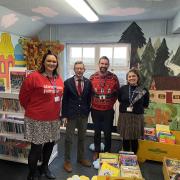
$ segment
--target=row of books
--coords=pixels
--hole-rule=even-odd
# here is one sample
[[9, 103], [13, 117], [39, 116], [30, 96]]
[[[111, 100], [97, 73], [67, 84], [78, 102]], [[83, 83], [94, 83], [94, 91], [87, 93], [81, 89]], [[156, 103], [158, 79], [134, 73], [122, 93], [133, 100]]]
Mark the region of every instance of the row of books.
[[15, 99], [4, 98], [0, 98], [0, 109], [1, 111], [14, 112], [23, 112], [23, 108], [21, 106], [19, 102], [19, 100]]
[[0, 132], [3, 133], [10, 133], [23, 134], [24, 132], [24, 124], [12, 123], [13, 122], [4, 121], [0, 121]]
[[0, 141], [0, 153], [1, 155], [5, 155], [12, 156], [18, 158], [23, 158], [27, 159], [28, 157], [29, 152], [30, 148], [30, 143], [16, 140], [6, 139], [8, 138], [4, 139], [1, 138]]
[[168, 125], [166, 125], [156, 124], [156, 128], [144, 128], [144, 139], [147, 140], [156, 141], [169, 144], [175, 144], [175, 136], [172, 134], [171, 133]]
[[99, 175], [102, 176], [122, 177], [127, 177], [140, 178], [141, 180], [142, 176], [138, 163], [137, 158], [136, 154], [135, 156], [132, 152], [128, 153], [130, 152], [121, 151], [120, 154], [104, 153], [100, 153], [100, 162]]

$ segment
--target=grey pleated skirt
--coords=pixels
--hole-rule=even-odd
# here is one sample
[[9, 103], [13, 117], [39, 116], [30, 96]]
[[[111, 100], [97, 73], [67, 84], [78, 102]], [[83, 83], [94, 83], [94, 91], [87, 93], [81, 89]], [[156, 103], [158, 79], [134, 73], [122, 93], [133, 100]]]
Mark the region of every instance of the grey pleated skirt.
[[60, 122], [59, 120], [49, 121], [39, 121], [31, 119], [27, 117], [25, 117], [24, 122], [25, 131], [24, 134], [26, 140], [35, 144], [42, 144], [48, 142], [56, 141], [59, 140], [60, 136]]
[[119, 115], [117, 127], [117, 131], [123, 139], [128, 140], [138, 139], [142, 137], [143, 137], [144, 133], [144, 115], [142, 114], [124, 113], [119, 113]]

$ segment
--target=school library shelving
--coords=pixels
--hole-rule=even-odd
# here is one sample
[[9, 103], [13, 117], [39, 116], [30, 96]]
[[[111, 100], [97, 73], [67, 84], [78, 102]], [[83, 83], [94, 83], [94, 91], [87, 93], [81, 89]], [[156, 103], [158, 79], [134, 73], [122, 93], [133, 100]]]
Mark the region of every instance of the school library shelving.
[[[27, 164], [27, 160], [30, 148], [30, 143], [25, 140], [27, 139], [24, 139], [24, 111], [22, 107], [20, 105], [18, 98], [18, 92], [14, 93], [8, 92], [0, 92], [0, 159], [11, 161], [13, 161]], [[54, 158], [58, 155], [58, 152], [57, 143], [54, 147], [53, 152], [50, 159], [50, 163], [52, 162]]]

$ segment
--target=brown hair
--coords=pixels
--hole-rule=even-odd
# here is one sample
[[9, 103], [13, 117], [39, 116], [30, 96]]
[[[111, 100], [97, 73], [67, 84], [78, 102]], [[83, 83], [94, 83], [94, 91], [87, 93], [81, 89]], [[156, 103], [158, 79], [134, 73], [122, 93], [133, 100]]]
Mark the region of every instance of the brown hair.
[[81, 60], [77, 61], [74, 63], [74, 68], [75, 70], [75, 66], [78, 64], [82, 64], [85, 70], [85, 66], [83, 62], [84, 61], [79, 61]]
[[102, 59], [106, 59], [108, 62], [109, 65], [109, 58], [107, 56], [103, 56], [99, 58], [99, 64], [101, 60]]
[[135, 68], [131, 68], [126, 75], [126, 81], [128, 78], [129, 73], [131, 73], [131, 72], [137, 75], [138, 79], [137, 84], [140, 85], [141, 81], [139, 70]]
[[57, 65], [55, 69], [53, 71], [53, 76], [58, 76], [57, 67], [58, 69], [58, 59], [57, 55], [53, 54], [49, 49], [48, 52], [45, 54], [44, 55], [42, 59], [41, 66], [40, 70], [39, 71], [40, 73], [44, 73], [45, 71], [45, 67], [44, 63], [48, 55], [52, 55], [56, 57], [55, 58], [57, 59]]

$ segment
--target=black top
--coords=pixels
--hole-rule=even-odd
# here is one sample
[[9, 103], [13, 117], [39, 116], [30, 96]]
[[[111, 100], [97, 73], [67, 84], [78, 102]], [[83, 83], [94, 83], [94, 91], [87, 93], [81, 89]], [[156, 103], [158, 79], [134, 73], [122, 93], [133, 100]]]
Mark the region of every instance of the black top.
[[[144, 108], [147, 108], [149, 104], [149, 93], [147, 89], [141, 89], [140, 87], [136, 86], [125, 85], [121, 87], [118, 92], [118, 101], [120, 102], [119, 111], [123, 113], [128, 112], [128, 113], [143, 114], [144, 112]], [[139, 88], [142, 93], [142, 90], [146, 92], [145, 93], [138, 101], [133, 104], [133, 108], [132, 112], [127, 111], [127, 107], [131, 106], [130, 105], [130, 101], [132, 102], [134, 98], [135, 99], [139, 92]], [[129, 94], [130, 91], [130, 96]]]

